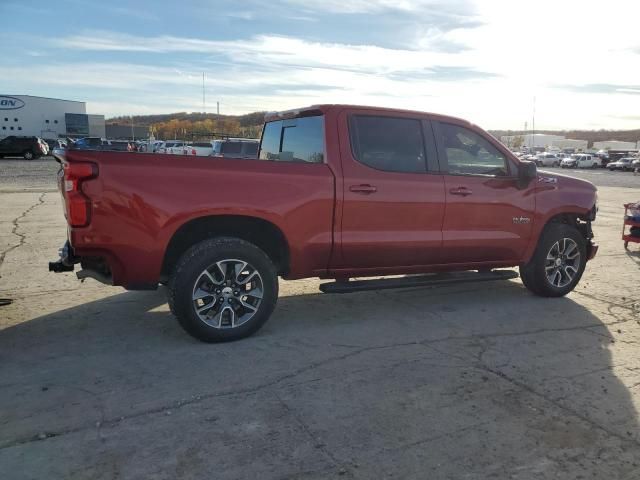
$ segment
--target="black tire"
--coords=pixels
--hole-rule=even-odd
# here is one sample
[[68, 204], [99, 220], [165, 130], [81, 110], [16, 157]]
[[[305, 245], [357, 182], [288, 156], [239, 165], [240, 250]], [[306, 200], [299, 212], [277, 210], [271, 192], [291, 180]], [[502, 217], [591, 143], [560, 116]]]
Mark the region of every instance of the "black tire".
[[559, 166], [559, 162], [556, 161], [555, 163], [554, 161], [552, 166], [556, 168]]
[[32, 151], [28, 150], [24, 152], [23, 153], [23, 158], [26, 160], [32, 160], [36, 157], [35, 156]]
[[[224, 342], [237, 340], [252, 335], [268, 320], [276, 305], [278, 294], [278, 280], [275, 266], [268, 256], [256, 246], [246, 241], [231, 237], [219, 237], [200, 242], [186, 251], [178, 261], [170, 277], [168, 285], [168, 302], [171, 310], [184, 330], [192, 336], [204, 342]], [[250, 264], [259, 274], [262, 280], [263, 296], [254, 315], [244, 323], [236, 327], [220, 328], [210, 325], [201, 320], [195, 310], [193, 296], [194, 287], [203, 272], [217, 262], [229, 259], [236, 259]]]
[[[544, 297], [558, 297], [566, 295], [573, 290], [580, 280], [586, 265], [586, 241], [582, 234], [575, 227], [565, 224], [553, 223], [546, 226], [541, 236], [534, 254], [529, 263], [520, 267], [520, 275], [524, 285], [535, 294]], [[580, 256], [580, 260], [577, 271], [574, 275], [573, 279], [566, 285], [559, 287], [552, 284], [547, 277], [545, 269], [547, 255], [554, 244], [564, 238], [571, 239], [577, 244]]]

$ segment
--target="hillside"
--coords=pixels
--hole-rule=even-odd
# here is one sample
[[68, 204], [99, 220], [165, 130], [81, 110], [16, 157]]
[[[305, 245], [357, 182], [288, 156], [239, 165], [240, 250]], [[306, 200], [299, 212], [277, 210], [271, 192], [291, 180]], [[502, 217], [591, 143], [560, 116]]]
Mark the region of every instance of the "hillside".
[[106, 120], [106, 124], [129, 124], [133, 121], [134, 125], [141, 126], [149, 126], [160, 123], [166, 123], [172, 120], [195, 122], [201, 122], [207, 120], [217, 121], [219, 120], [226, 121], [237, 120], [242, 127], [262, 125], [264, 118], [265, 112], [258, 112], [242, 115], [220, 115], [212, 113], [189, 112], [177, 112], [177, 113], [146, 115], [141, 115], [114, 117]]
[[[116, 117], [105, 120], [107, 124], [129, 124], [133, 121], [134, 125], [155, 127], [156, 130], [165, 128], [169, 131], [176, 128], [178, 124], [180, 129], [190, 129], [184, 125], [194, 124], [194, 130], [203, 130], [202, 125], [225, 125], [227, 131], [230, 127], [234, 133], [242, 132], [252, 136], [258, 134], [266, 112], [262, 111], [243, 115], [219, 115], [212, 113], [192, 112], [194, 113], [181, 112], [166, 114], [144, 115], [138, 115], [131, 117]], [[595, 141], [614, 140], [635, 142], [640, 141], [640, 129], [632, 130], [535, 130], [538, 133], [561, 135], [573, 139], [587, 140], [590, 147]], [[497, 138], [507, 135], [521, 135], [525, 133], [521, 130], [489, 130]], [[233, 128], [232, 125], [239, 125], [240, 128]]]

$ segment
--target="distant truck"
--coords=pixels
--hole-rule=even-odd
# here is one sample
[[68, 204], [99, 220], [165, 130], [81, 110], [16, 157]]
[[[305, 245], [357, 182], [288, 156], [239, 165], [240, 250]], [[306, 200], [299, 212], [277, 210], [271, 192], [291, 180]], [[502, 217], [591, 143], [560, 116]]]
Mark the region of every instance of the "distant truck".
[[232, 138], [212, 141], [213, 149], [212, 155], [221, 158], [244, 158], [248, 159], [257, 158], [260, 140], [256, 139]]
[[[520, 160], [488, 133], [465, 120], [436, 114], [362, 106], [322, 105], [267, 115], [256, 159], [182, 156], [179, 161], [167, 155], [79, 150], [55, 151], [62, 165], [58, 178], [68, 225], [68, 240], [61, 250], [61, 258], [48, 266], [53, 272], [70, 271], [80, 264], [79, 278], [90, 277], [129, 289], [156, 289], [159, 283], [167, 284], [169, 306], [185, 330], [200, 340], [212, 342], [240, 339], [257, 331], [273, 313], [278, 295], [278, 276], [288, 279], [315, 277], [336, 279], [336, 283], [322, 284], [321, 290], [331, 292], [418, 285], [423, 279], [412, 274], [461, 271], [451, 277], [439, 275], [423, 280], [445, 282], [507, 278], [491, 269], [518, 266], [524, 285], [538, 296], [553, 297], [567, 295], [579, 281], [587, 263], [597, 252], [590, 223], [596, 218], [596, 189], [590, 182], [537, 170], [534, 163]], [[351, 282], [350, 277], [411, 275], [403, 278]]]

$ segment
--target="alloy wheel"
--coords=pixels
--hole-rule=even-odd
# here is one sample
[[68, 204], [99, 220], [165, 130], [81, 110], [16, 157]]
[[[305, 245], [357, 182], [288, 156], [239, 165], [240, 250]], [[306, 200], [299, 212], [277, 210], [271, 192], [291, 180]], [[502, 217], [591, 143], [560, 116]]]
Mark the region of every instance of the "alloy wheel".
[[550, 284], [558, 288], [562, 288], [571, 283], [578, 272], [580, 268], [581, 257], [579, 248], [576, 242], [570, 238], [562, 238], [553, 244], [547, 254], [545, 264], [545, 273]]
[[264, 293], [264, 287], [263, 280], [258, 270], [248, 263], [237, 259], [226, 259], [217, 262], [202, 271], [196, 280], [193, 289], [192, 298], [194, 311], [201, 321], [214, 328], [223, 329], [236, 328], [246, 323], [256, 314], [261, 303]]

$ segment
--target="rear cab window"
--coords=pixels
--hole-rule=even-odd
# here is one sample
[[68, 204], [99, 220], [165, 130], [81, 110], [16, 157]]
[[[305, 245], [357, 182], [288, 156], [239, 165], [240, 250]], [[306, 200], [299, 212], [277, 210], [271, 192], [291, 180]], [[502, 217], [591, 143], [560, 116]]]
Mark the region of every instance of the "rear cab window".
[[310, 116], [283, 120], [278, 120], [266, 123], [264, 129], [258, 158], [262, 160], [309, 163], [323, 163], [325, 154], [324, 145], [324, 116]]

